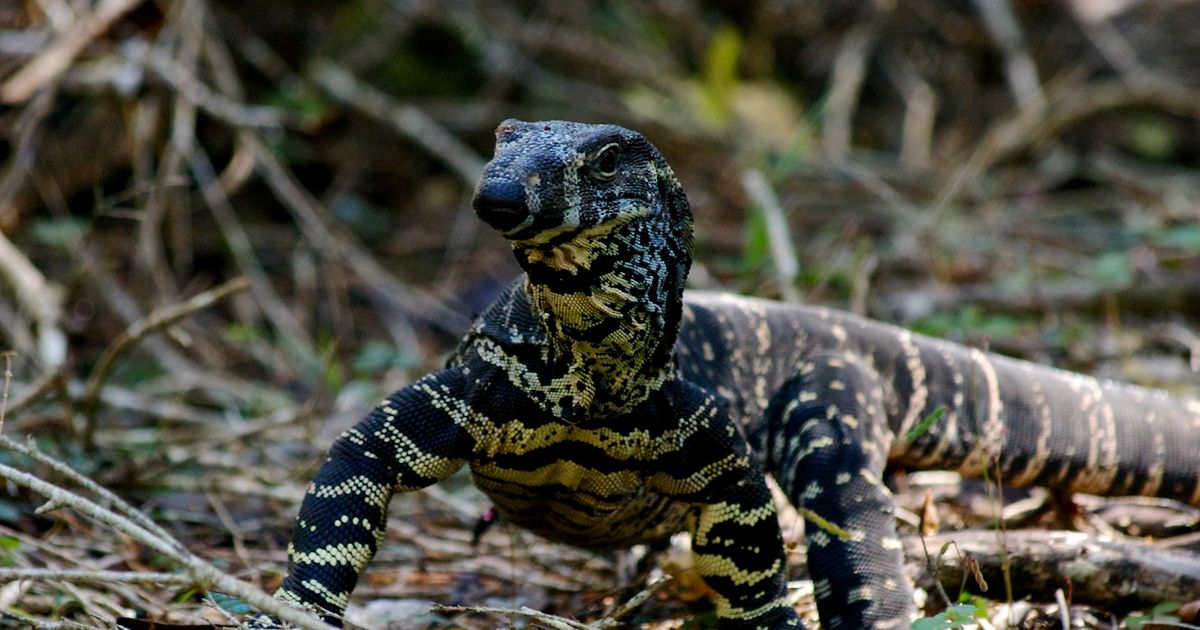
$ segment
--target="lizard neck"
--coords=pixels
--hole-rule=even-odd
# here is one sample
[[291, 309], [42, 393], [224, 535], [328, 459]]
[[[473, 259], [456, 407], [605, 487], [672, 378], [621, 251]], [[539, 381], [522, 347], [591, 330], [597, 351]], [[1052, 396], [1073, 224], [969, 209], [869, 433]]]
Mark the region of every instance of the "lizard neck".
[[690, 225], [674, 227], [660, 219], [664, 214], [647, 212], [585, 228], [558, 240], [552, 237], [539, 243], [514, 243], [515, 253], [526, 273], [525, 287], [532, 308], [545, 327], [554, 361], [564, 363], [580, 394], [576, 404], [598, 417], [630, 411], [672, 376], [672, 351], [679, 326], [684, 283], [690, 262]]

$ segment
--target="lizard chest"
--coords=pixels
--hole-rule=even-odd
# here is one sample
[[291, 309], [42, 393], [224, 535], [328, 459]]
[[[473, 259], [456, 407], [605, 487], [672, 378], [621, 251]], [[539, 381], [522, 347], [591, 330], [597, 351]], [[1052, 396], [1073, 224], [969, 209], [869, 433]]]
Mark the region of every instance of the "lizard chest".
[[[512, 419], [488, 428], [489, 439], [479, 446], [469, 464], [475, 485], [488, 496], [504, 519], [549, 538], [585, 547], [611, 547], [664, 538], [683, 527], [689, 507], [652, 490], [656, 456], [671, 446], [663, 441], [669, 436], [655, 436], [647, 429], [621, 429], [610, 426], [582, 427], [549, 420], [542, 423]], [[630, 426], [634, 418], [621, 418], [613, 426]]]

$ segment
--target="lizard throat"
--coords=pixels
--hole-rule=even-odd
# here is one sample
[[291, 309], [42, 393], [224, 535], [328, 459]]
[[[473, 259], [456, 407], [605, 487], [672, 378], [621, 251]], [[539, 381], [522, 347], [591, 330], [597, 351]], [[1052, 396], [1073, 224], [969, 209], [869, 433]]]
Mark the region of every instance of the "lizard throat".
[[567, 364], [584, 385], [584, 399], [595, 413], [619, 413], [640, 403], [671, 374], [671, 357], [681, 305], [682, 277], [673, 283], [679, 249], [657, 221], [636, 217], [621, 221], [612, 221], [580, 230], [569, 239], [553, 246], [521, 247], [514, 243], [517, 257], [526, 272], [526, 290], [532, 306], [544, 324], [553, 353]]

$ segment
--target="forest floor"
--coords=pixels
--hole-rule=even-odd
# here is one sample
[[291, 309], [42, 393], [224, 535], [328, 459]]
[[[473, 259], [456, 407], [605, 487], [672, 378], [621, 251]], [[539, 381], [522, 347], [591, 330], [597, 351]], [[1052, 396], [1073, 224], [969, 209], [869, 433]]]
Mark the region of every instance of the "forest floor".
[[[616, 122], [645, 132], [668, 158], [688, 192], [698, 224], [693, 286], [835, 306], [977, 347], [1200, 399], [1200, 17], [1200, 2], [817, 2], [805, 3], [385, 1], [33, 0], [0, 8], [0, 478], [0, 627], [111, 628], [122, 617], [177, 623], [233, 624], [250, 606], [280, 583], [297, 505], [331, 441], [389, 392], [440, 366], [471, 320], [519, 271], [505, 243], [476, 220], [468, 202], [499, 121], [508, 117]], [[911, 567], [922, 587], [929, 627], [959, 627], [944, 599], [977, 607], [991, 627], [1173, 628], [1196, 614], [1200, 511], [1166, 501], [1064, 497], [931, 473], [894, 475]], [[640, 550], [602, 555], [548, 542], [501, 523], [471, 540], [487, 502], [465, 474], [392, 501], [388, 538], [354, 596], [350, 619], [363, 626], [404, 628], [605, 627], [617, 609], [627, 627], [698, 628], [713, 623], [702, 584], [690, 579], [683, 542], [655, 558]], [[804, 565], [802, 521], [784, 510], [797, 603], [816, 622]], [[1124, 590], [1061, 573], [1082, 556], [1149, 588]], [[924, 580], [933, 557], [946, 594]]]

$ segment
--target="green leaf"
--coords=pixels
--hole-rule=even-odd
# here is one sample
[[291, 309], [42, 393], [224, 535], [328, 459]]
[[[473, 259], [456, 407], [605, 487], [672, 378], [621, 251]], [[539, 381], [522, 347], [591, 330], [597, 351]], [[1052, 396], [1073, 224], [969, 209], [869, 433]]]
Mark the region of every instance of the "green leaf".
[[1101, 285], [1108, 288], [1117, 288], [1127, 286], [1132, 283], [1132, 264], [1129, 253], [1125, 251], [1113, 251], [1102, 254], [1093, 265], [1092, 274], [1094, 279]]
[[1194, 224], [1184, 224], [1165, 229], [1155, 240], [1156, 244], [1165, 247], [1177, 248], [1190, 251], [1200, 251], [1200, 225]]
[[804, 508], [799, 508], [799, 513], [807, 520], [818, 526], [821, 529], [837, 537], [842, 540], [849, 540], [852, 536], [850, 532], [826, 519], [810, 509]]
[[910, 444], [923, 435], [941, 418], [946, 414], [946, 407], [940, 405], [916, 426], [906, 434], [905, 441]]
[[1142, 118], [1132, 122], [1129, 131], [1130, 148], [1140, 156], [1154, 160], [1168, 160], [1176, 148], [1176, 144], [1173, 131], [1164, 120], [1155, 118]]
[[256, 612], [251, 606], [242, 600], [230, 595], [218, 592], [210, 592], [209, 596], [217, 606], [230, 613], [242, 615]]
[[1152, 609], [1151, 613], [1153, 617], [1158, 618], [1164, 617], [1172, 614], [1178, 611], [1181, 606], [1181, 602], [1169, 601], [1157, 603]]
[[742, 37], [735, 27], [726, 25], [719, 28], [714, 35], [708, 47], [703, 65], [701, 89], [703, 105], [703, 114], [710, 120], [718, 122], [726, 120], [730, 112], [732, 96], [737, 83], [737, 69], [742, 47]]
[[31, 236], [40, 244], [61, 249], [69, 249], [77, 247], [86, 233], [88, 226], [86, 222], [78, 218], [67, 216], [36, 220], [31, 226]]
[[754, 275], [765, 266], [769, 258], [769, 237], [766, 220], [761, 209], [755, 206], [747, 216], [744, 225], [743, 255], [741, 269], [744, 276], [749, 277]]
[[954, 627], [948, 619], [942, 613], [935, 616], [922, 618], [915, 620], [911, 625], [911, 630], [937, 630]]
[[0, 566], [12, 566], [16, 561], [16, 552], [19, 548], [21, 544], [19, 539], [11, 536], [0, 536]]

